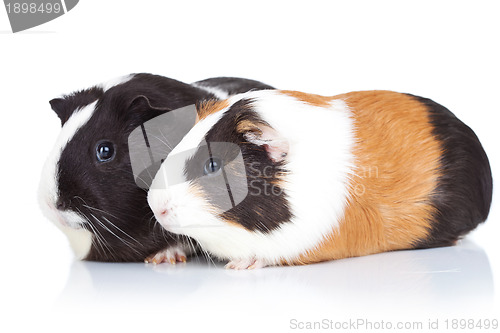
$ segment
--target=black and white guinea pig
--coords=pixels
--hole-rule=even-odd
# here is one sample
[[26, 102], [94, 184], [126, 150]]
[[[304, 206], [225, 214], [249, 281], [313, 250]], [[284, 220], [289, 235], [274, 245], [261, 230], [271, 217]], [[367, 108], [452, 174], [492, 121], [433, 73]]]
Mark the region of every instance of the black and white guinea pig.
[[186, 259], [182, 246], [177, 246], [175, 238], [156, 224], [147, 202], [147, 192], [136, 185], [131, 169], [127, 138], [132, 130], [143, 123], [170, 110], [197, 103], [206, 99], [218, 99], [253, 89], [273, 89], [258, 81], [236, 78], [214, 78], [188, 84], [164, 77], [150, 74], [131, 74], [109, 82], [51, 100], [51, 106], [61, 120], [62, 130], [53, 149], [44, 166], [39, 189], [39, 200], [43, 211], [68, 237], [78, 259], [101, 261], [143, 261], [149, 256], [156, 262]]
[[[289, 91], [270, 90], [244, 93], [219, 102], [207, 103], [199, 107], [197, 123], [168, 156], [157, 173], [148, 194], [148, 201], [159, 223], [168, 231], [192, 237], [207, 251], [220, 259], [230, 260], [226, 267], [238, 269], [255, 268], [271, 265], [297, 265], [396, 250], [450, 246], [488, 217], [492, 196], [492, 178], [488, 158], [475, 133], [448, 110], [431, 100], [411, 95], [387, 91], [363, 91], [328, 97]], [[238, 148], [236, 152], [232, 148], [224, 149], [224, 144]]]

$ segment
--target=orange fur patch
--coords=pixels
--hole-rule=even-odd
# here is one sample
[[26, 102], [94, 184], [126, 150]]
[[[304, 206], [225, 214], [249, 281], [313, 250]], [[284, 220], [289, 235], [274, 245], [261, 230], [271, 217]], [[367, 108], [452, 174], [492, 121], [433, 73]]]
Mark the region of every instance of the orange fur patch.
[[329, 107], [329, 103], [332, 99], [332, 97], [328, 97], [319, 95], [311, 94], [296, 91], [292, 91], [282, 90], [284, 91], [280, 91], [280, 93], [293, 97], [301, 101], [309, 104], [314, 106], [325, 107]]
[[262, 133], [262, 132], [259, 128], [259, 124], [256, 123], [249, 120], [243, 120], [238, 122], [236, 130], [239, 133], [251, 132], [256, 131]]
[[[350, 198], [347, 203], [344, 216], [337, 229], [333, 230], [316, 248], [307, 252], [289, 264], [302, 264], [371, 254], [394, 250], [409, 249], [413, 248], [415, 243], [426, 238], [429, 234], [435, 209], [431, 202], [431, 196], [436, 187], [440, 172], [441, 144], [432, 136], [432, 129], [425, 106], [406, 95], [387, 91], [367, 91], [350, 93], [328, 98], [329, 100], [340, 99], [345, 101], [353, 113], [357, 143], [354, 152], [357, 168], [349, 186]], [[310, 99], [297, 95], [316, 103], [320, 100], [315, 96]]]
[[[212, 205], [208, 204], [209, 201], [207, 197], [207, 194], [203, 191], [202, 187], [194, 182], [193, 182], [188, 186], [188, 191], [189, 195], [193, 197], [202, 199], [203, 201], [207, 203], [204, 208], [212, 214], [212, 215], [217, 216], [223, 213], [219, 208]], [[226, 222], [231, 223], [235, 226], [242, 227], [242, 226], [236, 223], [231, 221]]]
[[[209, 211], [212, 215], [216, 216], [220, 216], [223, 212], [221, 209], [215, 206], [208, 204], [209, 200], [207, 197], [207, 194], [203, 190], [201, 186], [194, 181], [189, 185], [188, 189], [188, 193], [192, 196], [196, 198], [200, 198], [204, 200], [203, 201], [207, 203], [205, 207], [204, 208]], [[238, 223], [234, 220], [229, 218], [225, 218], [224, 221], [225, 222], [235, 227], [245, 229], [242, 225]]]
[[213, 114], [225, 108], [229, 105], [227, 100], [218, 101], [216, 100], [209, 100], [201, 103], [202, 104], [197, 107], [197, 115], [195, 123], [197, 123], [202, 120], [206, 118], [208, 115]]

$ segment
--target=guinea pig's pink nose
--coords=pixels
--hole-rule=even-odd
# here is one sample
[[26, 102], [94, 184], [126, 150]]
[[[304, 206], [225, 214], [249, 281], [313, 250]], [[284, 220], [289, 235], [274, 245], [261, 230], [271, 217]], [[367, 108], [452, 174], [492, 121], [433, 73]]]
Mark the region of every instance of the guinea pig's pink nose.
[[172, 210], [171, 199], [169, 195], [164, 190], [154, 189], [150, 189], [148, 196], [148, 202], [154, 214], [159, 222], [163, 222], [167, 216], [171, 214]]

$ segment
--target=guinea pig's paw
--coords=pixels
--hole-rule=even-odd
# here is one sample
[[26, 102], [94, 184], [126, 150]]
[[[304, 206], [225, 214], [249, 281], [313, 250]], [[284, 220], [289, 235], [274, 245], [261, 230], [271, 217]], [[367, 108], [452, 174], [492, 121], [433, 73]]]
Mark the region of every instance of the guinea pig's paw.
[[253, 258], [249, 258], [251, 259], [238, 259], [232, 260], [227, 264], [225, 266], [226, 269], [242, 270], [245, 269], [255, 269], [262, 268], [268, 266], [267, 262], [265, 260], [261, 259]]
[[179, 262], [185, 263], [187, 260], [187, 256], [185, 252], [182, 247], [178, 246], [172, 246], [160, 251], [153, 255], [149, 256], [145, 259], [145, 263], [161, 264], [162, 263], [167, 262], [171, 264], [175, 264]]

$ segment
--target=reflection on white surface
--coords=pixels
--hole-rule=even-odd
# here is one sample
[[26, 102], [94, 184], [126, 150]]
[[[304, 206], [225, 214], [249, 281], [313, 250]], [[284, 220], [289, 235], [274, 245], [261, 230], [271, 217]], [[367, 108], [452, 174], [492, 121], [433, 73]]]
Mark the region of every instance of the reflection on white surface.
[[249, 311], [294, 315], [307, 313], [332, 314], [347, 314], [373, 312], [386, 313], [390, 311], [419, 311], [425, 313], [443, 312], [476, 314], [492, 305], [494, 290], [492, 275], [486, 252], [471, 241], [463, 241], [459, 246], [426, 250], [402, 251], [296, 267], [272, 267], [251, 271], [237, 271], [225, 270], [222, 264], [218, 265], [195, 259], [185, 264], [170, 265], [116, 264], [81, 262], [74, 263], [66, 286], [59, 298], [56, 308], [65, 309], [91, 306], [103, 308], [139, 308], [150, 307], [169, 311], [174, 308], [179, 311], [226, 313]]

